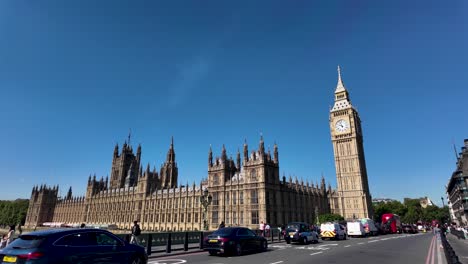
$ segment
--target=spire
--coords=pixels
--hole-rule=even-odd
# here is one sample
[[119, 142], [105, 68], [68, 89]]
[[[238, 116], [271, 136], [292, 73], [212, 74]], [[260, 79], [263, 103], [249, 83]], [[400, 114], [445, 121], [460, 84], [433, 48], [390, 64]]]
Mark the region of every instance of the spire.
[[264, 154], [265, 153], [264, 142], [263, 138], [263, 134], [261, 132], [261, 135], [259, 145], [259, 152], [260, 154]]
[[227, 159], [226, 150], [225, 146], [223, 143], [222, 149], [222, 153], [221, 160], [224, 161]]
[[209, 155], [208, 160], [208, 164], [211, 168], [213, 165], [213, 160], [212, 147], [210, 143]]
[[278, 147], [275, 141], [274, 146], [274, 162], [277, 163], [279, 162], [278, 151]]
[[240, 151], [239, 148], [237, 152], [236, 163], [237, 163], [236, 166], [239, 171], [241, 167]]
[[129, 147], [131, 144], [131, 129], [129, 129], [128, 142]]
[[335, 92], [335, 93], [340, 92], [346, 91], [346, 90], [343, 83], [341, 73], [341, 69], [339, 65], [338, 65], [337, 69], [338, 73], [338, 79], [337, 86]]
[[171, 139], [171, 143], [170, 148], [168, 152], [166, 161], [171, 163], [175, 163], [175, 157], [174, 144], [174, 140], [172, 135]]
[[114, 150], [114, 155], [115, 157], [118, 156], [119, 146], [118, 148], [118, 143], [116, 143]]
[[248, 147], [246, 138], [244, 144], [243, 148], [244, 160], [244, 165], [248, 160]]

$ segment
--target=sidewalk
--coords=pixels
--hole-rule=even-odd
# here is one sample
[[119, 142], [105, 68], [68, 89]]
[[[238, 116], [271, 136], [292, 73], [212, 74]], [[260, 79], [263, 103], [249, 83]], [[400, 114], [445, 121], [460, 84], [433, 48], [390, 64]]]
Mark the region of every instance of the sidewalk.
[[464, 264], [468, 264], [468, 240], [464, 239], [458, 239], [455, 235], [451, 234], [446, 235], [447, 240], [455, 252], [458, 257], [459, 261]]

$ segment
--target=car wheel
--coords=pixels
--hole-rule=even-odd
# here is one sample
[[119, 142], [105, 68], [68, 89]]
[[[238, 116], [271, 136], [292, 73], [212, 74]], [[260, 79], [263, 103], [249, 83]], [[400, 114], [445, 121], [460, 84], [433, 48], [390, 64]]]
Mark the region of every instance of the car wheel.
[[142, 264], [143, 262], [141, 258], [137, 256], [136, 257], [135, 256], [131, 262], [131, 264]]
[[304, 245], [307, 245], [308, 243], [307, 237], [303, 237], [303, 241], [302, 241]]
[[236, 256], [241, 256], [242, 254], [242, 249], [241, 244], [237, 243], [239, 244], [236, 244], [235, 252]]
[[268, 243], [265, 241], [263, 241], [261, 245], [261, 251], [266, 252], [268, 248]]
[[213, 250], [209, 250], [209, 255], [212, 256], [216, 255], [217, 253], [217, 251]]
[[286, 241], [287, 244], [290, 244], [291, 242], [290, 238], [289, 240], [288, 238]]

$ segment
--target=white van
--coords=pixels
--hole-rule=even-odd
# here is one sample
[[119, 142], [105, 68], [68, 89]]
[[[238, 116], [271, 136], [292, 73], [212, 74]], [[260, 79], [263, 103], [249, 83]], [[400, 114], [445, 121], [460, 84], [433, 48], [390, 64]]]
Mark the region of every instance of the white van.
[[357, 236], [364, 237], [367, 235], [365, 230], [364, 227], [360, 221], [355, 221], [357, 222], [348, 222], [347, 225], [347, 233], [349, 237], [355, 237]]
[[379, 231], [373, 220], [368, 218], [364, 218], [360, 220], [362, 224], [363, 225], [365, 230], [368, 235], [378, 235]]

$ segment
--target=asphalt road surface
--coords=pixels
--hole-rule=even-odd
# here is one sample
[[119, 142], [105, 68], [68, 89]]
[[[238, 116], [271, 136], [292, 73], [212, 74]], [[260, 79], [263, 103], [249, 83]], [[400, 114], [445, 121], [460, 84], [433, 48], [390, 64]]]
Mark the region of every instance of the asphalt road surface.
[[343, 241], [324, 241], [320, 240], [318, 244], [311, 244], [307, 245], [295, 244], [289, 245], [285, 243], [270, 244], [267, 252], [248, 254], [240, 256], [209, 256], [207, 252], [197, 253], [164, 258], [150, 259], [148, 264], [179, 264], [186, 263], [190, 264], [194, 263], [207, 264], [238, 264], [242, 263], [263, 264], [314, 263], [343, 263], [355, 264], [371, 263], [382, 264], [391, 263], [391, 264], [402, 263], [446, 264], [444, 253], [436, 236], [431, 233], [422, 233], [418, 234], [408, 234], [379, 236], [366, 238], [354, 238]]

